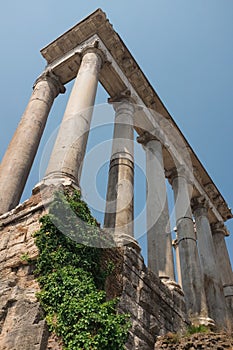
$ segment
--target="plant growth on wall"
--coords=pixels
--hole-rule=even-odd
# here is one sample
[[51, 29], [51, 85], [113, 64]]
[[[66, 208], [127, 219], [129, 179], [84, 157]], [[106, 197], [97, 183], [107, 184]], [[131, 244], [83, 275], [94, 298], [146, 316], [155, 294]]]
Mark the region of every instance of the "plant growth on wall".
[[[39, 256], [36, 262], [36, 273], [41, 289], [37, 296], [44, 310], [49, 329], [61, 338], [64, 349], [69, 350], [89, 349], [104, 350], [123, 350], [127, 337], [129, 327], [128, 316], [124, 314], [120, 314], [116, 312], [117, 299], [106, 300], [106, 294], [104, 290], [104, 284], [108, 271], [103, 271], [101, 267], [101, 261], [102, 249], [89, 246], [87, 241], [93, 238], [99, 231], [96, 220], [92, 217], [86, 203], [82, 201], [78, 191], [62, 194], [57, 192], [49, 213], [40, 219], [41, 227], [35, 234], [35, 241], [39, 251]], [[68, 237], [59, 230], [60, 224], [66, 227], [70, 233]], [[75, 222], [71, 213], [75, 212], [81, 220]], [[78, 243], [77, 235], [82, 238], [82, 242], [86, 239], [86, 244]]]

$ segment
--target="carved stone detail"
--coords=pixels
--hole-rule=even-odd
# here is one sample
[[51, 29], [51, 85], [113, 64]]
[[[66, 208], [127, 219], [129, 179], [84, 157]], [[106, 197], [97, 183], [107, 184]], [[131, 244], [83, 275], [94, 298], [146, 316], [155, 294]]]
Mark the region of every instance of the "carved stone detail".
[[229, 233], [223, 221], [218, 221], [220, 222], [212, 223], [211, 225], [211, 229], [213, 234], [220, 234], [218, 233], [225, 235], [225, 236], [229, 236]]
[[132, 99], [129, 97], [124, 97], [118, 96], [120, 97], [116, 98], [114, 102], [111, 102], [112, 105], [113, 103], [113, 107], [117, 114], [125, 113], [129, 113], [133, 115], [133, 114], [135, 110], [134, 106], [132, 103]]
[[155, 129], [153, 131], [149, 132], [145, 131], [144, 133], [137, 137], [137, 142], [141, 144], [145, 145], [150, 141], [155, 140], [159, 141], [163, 144], [165, 139], [164, 134], [162, 131], [163, 130]]
[[54, 88], [54, 98], [60, 93], [65, 93], [66, 89], [62, 83], [60, 81], [59, 77], [54, 74], [52, 70], [48, 69], [49, 70], [46, 70], [38, 77], [33, 86], [33, 90], [34, 90], [39, 82], [46, 80], [49, 82], [51, 82]]
[[118, 94], [113, 97], [109, 98], [108, 99], [108, 103], [111, 104], [118, 103], [119, 101], [119, 103], [123, 101], [123, 100], [127, 100], [129, 104], [130, 103], [134, 103], [134, 101], [131, 96], [131, 91], [128, 89], [125, 90]]
[[191, 206], [194, 211], [197, 209], [201, 209], [200, 208], [208, 210], [209, 209], [209, 205], [208, 200], [204, 197], [206, 196], [198, 196], [200, 197], [195, 197], [191, 199]]
[[184, 177], [189, 184], [192, 184], [193, 182], [193, 180], [190, 174], [187, 170], [186, 166], [182, 164], [181, 164], [177, 166], [165, 171], [165, 174], [171, 184], [175, 178], [178, 177]]
[[105, 55], [103, 51], [98, 48], [99, 44], [98, 40], [95, 40], [93, 44], [94, 45], [89, 45], [86, 47], [84, 47], [81, 53], [81, 58], [85, 60], [85, 62], [83, 62], [83, 66], [85, 69], [85, 64], [87, 67], [90, 63], [93, 67], [93, 59], [88, 58], [86, 55], [88, 53], [93, 53], [97, 54], [100, 58], [99, 60], [94, 62], [96, 70], [98, 71], [102, 68], [104, 64], [107, 60]]
[[195, 178], [200, 182], [198, 183], [202, 184], [202, 180], [201, 176], [200, 171], [197, 167], [193, 167], [193, 171]]
[[211, 199], [215, 198], [218, 194], [218, 192], [215, 186], [213, 185], [215, 184], [209, 183], [204, 186], [204, 187], [207, 193]]

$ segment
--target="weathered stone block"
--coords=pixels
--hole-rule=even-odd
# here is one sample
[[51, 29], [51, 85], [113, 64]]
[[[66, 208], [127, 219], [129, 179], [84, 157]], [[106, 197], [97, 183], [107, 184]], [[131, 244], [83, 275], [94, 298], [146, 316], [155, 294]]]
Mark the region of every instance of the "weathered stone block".
[[152, 348], [155, 342], [155, 336], [154, 336], [148, 331], [146, 329], [139, 321], [133, 321], [132, 324], [132, 330], [133, 334], [141, 340], [145, 341], [148, 345]]
[[4, 250], [4, 248], [5, 250], [7, 246], [10, 238], [10, 236], [8, 232], [3, 232], [3, 229], [1, 229], [0, 232], [1, 237], [0, 242], [0, 251]]
[[127, 350], [143, 350], [141, 349], [146, 350], [151, 350], [153, 349], [150, 344], [147, 344], [147, 342], [141, 339], [136, 336], [134, 338], [134, 343], [133, 348]]

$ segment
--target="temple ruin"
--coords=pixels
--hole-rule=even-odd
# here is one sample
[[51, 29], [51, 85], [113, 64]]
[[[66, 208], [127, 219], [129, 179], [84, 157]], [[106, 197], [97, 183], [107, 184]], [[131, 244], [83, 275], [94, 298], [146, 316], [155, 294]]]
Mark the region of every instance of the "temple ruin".
[[[38, 318], [40, 308], [35, 295], [39, 288], [29, 268], [20, 258], [25, 251], [33, 259], [38, 254], [31, 235], [39, 226], [38, 218], [46, 211], [46, 200], [50, 202], [50, 197], [41, 197], [41, 193], [51, 186], [68, 186], [79, 188], [79, 181], [85, 154], [98, 84], [100, 82], [109, 95], [108, 101], [115, 110], [115, 124], [109, 172], [104, 229], [113, 232], [116, 246], [121, 248], [112, 259], [122, 261], [119, 309], [131, 313], [133, 325], [126, 349], [153, 349], [157, 336], [170, 331], [176, 332], [190, 323], [207, 325], [225, 328], [233, 324], [233, 274], [225, 239], [229, 233], [224, 223], [233, 217], [228, 205], [171, 116], [120, 37], [115, 31], [100, 8], [41, 50], [41, 54], [48, 64], [34, 84], [30, 100], [0, 166], [0, 248], [1, 252], [0, 261], [1, 278], [0, 295], [0, 349], [58, 349], [47, 331], [45, 321]], [[32, 197], [23, 203], [19, 203], [52, 106], [58, 95], [65, 92], [65, 86], [72, 79], [74, 83], [44, 178], [33, 190]], [[148, 268], [144, 264], [139, 245], [134, 236], [134, 207], [133, 202], [134, 180], [134, 129], [138, 135], [137, 142], [141, 144], [146, 155]], [[166, 190], [166, 178], [173, 190], [176, 216], [176, 239], [172, 241]], [[175, 248], [176, 259], [172, 256]], [[174, 279], [177, 270], [178, 280]]]

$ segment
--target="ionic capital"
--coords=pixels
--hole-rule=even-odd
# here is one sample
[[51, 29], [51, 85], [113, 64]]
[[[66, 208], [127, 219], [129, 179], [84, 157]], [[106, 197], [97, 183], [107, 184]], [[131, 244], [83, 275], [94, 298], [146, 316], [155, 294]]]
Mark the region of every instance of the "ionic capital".
[[220, 234], [224, 236], [229, 236], [229, 233], [223, 221], [218, 221], [220, 222], [212, 223], [211, 226], [212, 233], [213, 235], [217, 234]]
[[158, 129], [154, 129], [153, 132], [149, 133], [151, 132], [146, 131], [139, 136], [137, 138], [137, 142], [145, 146], [148, 142], [153, 141], [151, 140], [160, 141], [162, 144], [163, 142], [163, 136], [164, 136], [162, 132]]
[[[102, 68], [105, 62], [107, 61], [106, 56], [103, 51], [99, 49], [99, 43], [97, 39], [92, 45], [89, 45], [83, 48], [81, 53], [80, 55], [84, 65], [87, 64], [87, 65], [91, 63], [92, 64], [94, 63], [98, 71]], [[94, 62], [93, 61], [87, 54], [89, 54], [90, 53], [95, 53], [98, 57], [99, 58], [98, 61]]]
[[202, 196], [192, 198], [191, 201], [191, 206], [194, 211], [198, 209], [204, 209], [205, 213], [206, 211], [206, 214], [209, 208], [209, 204], [206, 198], [204, 197], [206, 196], [200, 195]]
[[50, 86], [51, 86], [54, 93], [54, 98], [60, 93], [65, 93], [66, 89], [62, 83], [60, 81], [59, 77], [55, 75], [52, 71], [53, 70], [46, 70], [38, 77], [33, 86], [33, 90], [36, 88], [37, 84], [38, 84], [43, 81], [47, 81]]
[[166, 171], [165, 170], [165, 174], [170, 183], [172, 183], [175, 178], [177, 178], [182, 177], [186, 179], [187, 183], [192, 184], [193, 182], [190, 175], [187, 170], [185, 166], [183, 165], [179, 165], [176, 167], [174, 167]]
[[109, 98], [108, 101], [109, 104], [112, 104], [114, 109], [117, 114], [121, 114], [125, 113], [133, 115], [135, 111], [135, 109], [134, 102], [131, 96], [131, 94], [129, 90], [127, 90], [118, 95], [113, 98]]
[[217, 189], [213, 183], [208, 183], [204, 186], [206, 192], [211, 199], [211, 200], [218, 211], [221, 215], [224, 220], [229, 220], [227, 219], [233, 218], [233, 215], [230, 208], [228, 208], [227, 204], [223, 198], [219, 193]]

